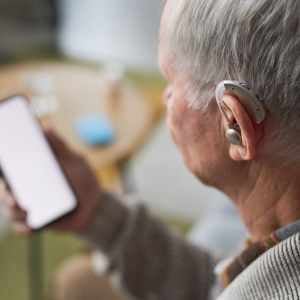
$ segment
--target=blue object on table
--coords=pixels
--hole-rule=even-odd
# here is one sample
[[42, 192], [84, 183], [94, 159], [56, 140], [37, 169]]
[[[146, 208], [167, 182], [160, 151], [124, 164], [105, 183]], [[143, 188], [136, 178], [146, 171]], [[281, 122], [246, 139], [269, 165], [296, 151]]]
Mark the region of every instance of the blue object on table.
[[111, 123], [108, 118], [103, 115], [88, 115], [81, 118], [75, 122], [75, 129], [77, 134], [80, 138], [83, 141], [87, 144], [92, 146], [101, 145], [108, 145], [114, 142], [115, 136], [115, 132]]

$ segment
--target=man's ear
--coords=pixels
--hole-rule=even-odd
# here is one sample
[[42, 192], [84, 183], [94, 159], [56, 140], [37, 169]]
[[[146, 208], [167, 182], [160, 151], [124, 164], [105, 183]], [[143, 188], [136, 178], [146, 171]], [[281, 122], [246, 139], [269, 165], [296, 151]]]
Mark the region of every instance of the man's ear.
[[240, 143], [230, 143], [230, 139], [228, 148], [230, 157], [234, 160], [239, 161], [244, 161], [253, 160], [256, 156], [258, 143], [263, 133], [262, 125], [257, 125], [250, 115], [241, 103], [237, 96], [229, 94], [224, 94], [224, 95], [220, 102], [220, 110], [222, 115], [223, 127], [225, 135], [228, 137], [228, 132], [236, 131], [235, 134], [240, 135]]

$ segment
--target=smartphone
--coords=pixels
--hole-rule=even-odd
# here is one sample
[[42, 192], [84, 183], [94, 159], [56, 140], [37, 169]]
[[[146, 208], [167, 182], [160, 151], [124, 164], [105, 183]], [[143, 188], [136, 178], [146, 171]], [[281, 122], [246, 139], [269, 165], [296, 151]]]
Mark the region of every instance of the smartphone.
[[24, 96], [13, 96], [0, 102], [0, 165], [4, 178], [21, 208], [27, 211], [28, 215], [27, 222], [29, 227], [34, 230], [38, 230], [44, 227], [75, 210], [77, 205], [76, 197], [52, 151], [45, 137], [38, 121], [35, 117], [32, 111], [28, 101]]

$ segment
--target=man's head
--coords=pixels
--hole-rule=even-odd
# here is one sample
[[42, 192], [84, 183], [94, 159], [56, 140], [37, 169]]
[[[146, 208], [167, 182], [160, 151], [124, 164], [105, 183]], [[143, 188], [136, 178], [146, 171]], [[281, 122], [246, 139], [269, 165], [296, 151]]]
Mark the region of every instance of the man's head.
[[[300, 129], [300, 2], [292, 0], [188, 0], [167, 0], [161, 23], [160, 52], [160, 62], [161, 68], [171, 86], [167, 95], [168, 123], [175, 141], [179, 147], [189, 168], [204, 181], [213, 185], [221, 185], [234, 174], [239, 172], [253, 161], [280, 160], [285, 163], [292, 161], [300, 162], [300, 142], [296, 138]], [[247, 83], [253, 93], [262, 100], [267, 111], [267, 119], [261, 124], [257, 124], [237, 96], [226, 92], [223, 99], [225, 110], [219, 110], [214, 95], [216, 86], [223, 80], [233, 80]], [[232, 126], [241, 133], [242, 145], [231, 145], [226, 138], [226, 133]]]

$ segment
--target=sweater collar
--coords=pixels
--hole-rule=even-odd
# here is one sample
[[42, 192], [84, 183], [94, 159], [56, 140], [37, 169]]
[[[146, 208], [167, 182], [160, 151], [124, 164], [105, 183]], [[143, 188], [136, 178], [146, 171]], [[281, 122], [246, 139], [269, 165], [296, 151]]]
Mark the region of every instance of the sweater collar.
[[300, 232], [300, 219], [298, 221], [283, 227], [275, 231], [269, 236], [259, 241], [252, 242], [250, 238], [246, 242], [246, 247], [242, 250], [240, 254], [233, 258], [228, 259], [222, 262], [217, 265], [215, 270], [224, 288], [225, 288], [241, 273], [253, 262], [262, 255], [270, 249], [277, 245], [281, 242], [289, 238], [295, 234]]

